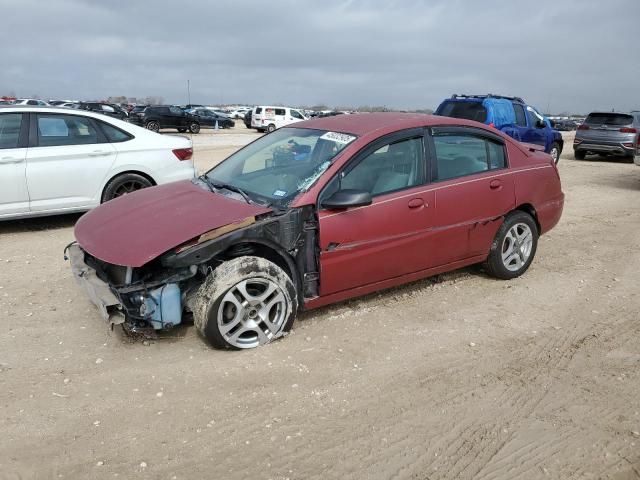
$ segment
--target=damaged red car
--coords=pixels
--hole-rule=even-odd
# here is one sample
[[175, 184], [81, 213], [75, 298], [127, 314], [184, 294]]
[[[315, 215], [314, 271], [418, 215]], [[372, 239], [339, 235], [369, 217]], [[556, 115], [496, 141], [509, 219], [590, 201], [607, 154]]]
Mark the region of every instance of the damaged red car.
[[506, 280], [522, 275], [534, 260], [539, 236], [554, 227], [561, 217], [564, 199], [558, 171], [551, 157], [533, 145], [522, 144], [496, 130], [475, 122], [427, 115], [382, 113], [330, 117], [301, 122], [258, 138], [197, 179], [144, 189], [107, 203], [82, 216], [75, 228], [76, 242], [68, 247], [73, 273], [106, 319], [133, 332], [157, 331], [172, 328], [191, 316], [199, 333], [215, 347], [250, 348], [271, 342], [289, 330], [299, 312], [481, 262], [491, 276]]

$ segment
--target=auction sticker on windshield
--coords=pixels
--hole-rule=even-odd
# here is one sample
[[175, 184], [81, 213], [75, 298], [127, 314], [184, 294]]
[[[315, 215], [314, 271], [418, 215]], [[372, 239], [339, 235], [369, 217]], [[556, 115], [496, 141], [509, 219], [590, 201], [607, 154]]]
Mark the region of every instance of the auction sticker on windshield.
[[347, 144], [353, 141], [356, 137], [351, 135], [335, 132], [327, 132], [320, 137], [322, 140], [327, 140], [342, 144]]

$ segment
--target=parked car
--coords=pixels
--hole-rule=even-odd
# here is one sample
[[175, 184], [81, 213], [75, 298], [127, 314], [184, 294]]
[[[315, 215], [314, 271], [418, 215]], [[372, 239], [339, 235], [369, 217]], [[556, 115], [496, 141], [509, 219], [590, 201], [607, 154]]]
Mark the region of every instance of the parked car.
[[253, 108], [250, 107], [239, 107], [231, 112], [230, 115], [231, 118], [239, 119], [244, 118], [245, 114]]
[[271, 132], [280, 127], [304, 120], [307, 118], [298, 110], [287, 107], [261, 106], [256, 106], [253, 108], [252, 119], [252, 127], [257, 129], [259, 131], [266, 131]]
[[552, 128], [550, 121], [519, 97], [508, 97], [491, 94], [487, 95], [454, 95], [440, 104], [434, 114], [477, 121], [494, 127], [519, 141], [539, 145], [558, 162], [563, 148], [564, 142], [561, 133]]
[[194, 177], [194, 166], [191, 160], [192, 148], [190, 140], [180, 137], [164, 137], [110, 117], [86, 111], [49, 107], [19, 107], [9, 106], [0, 108], [0, 176], [2, 183], [0, 190], [0, 219], [5, 219], [65, 213], [88, 210], [104, 202], [145, 187]]
[[578, 127], [573, 145], [575, 159], [584, 160], [587, 154], [610, 155], [619, 155], [632, 158], [640, 153], [639, 137], [640, 127], [640, 112], [629, 113], [599, 112], [593, 112], [588, 115], [583, 123]]
[[249, 110], [244, 116], [243, 121], [246, 127], [246, 128], [251, 129], [252, 127], [252, 118], [253, 110]]
[[158, 133], [161, 129], [168, 128], [176, 129], [182, 133], [189, 131], [195, 134], [199, 133], [200, 129], [200, 119], [196, 116], [186, 112], [182, 108], [174, 106], [168, 106], [149, 106], [138, 112], [132, 111], [129, 117], [129, 122], [146, 128]]
[[127, 119], [128, 115], [121, 107], [115, 104], [111, 104], [98, 102], [80, 102], [73, 107], [81, 110], [85, 110], [103, 114], [108, 116], [122, 120]]
[[578, 125], [577, 121], [571, 120], [556, 120], [553, 124], [553, 128], [559, 131], [573, 131], [577, 129]]
[[218, 128], [231, 128], [235, 126], [235, 122], [229, 118], [225, 116], [224, 117], [218, 114], [211, 110], [205, 108], [190, 110], [189, 113], [198, 116], [201, 127], [216, 128], [216, 124]]
[[484, 261], [487, 273], [504, 280], [521, 276], [534, 260], [539, 236], [550, 230], [561, 218], [564, 198], [556, 163], [538, 147], [521, 144], [495, 129], [465, 120], [414, 114], [374, 113], [366, 115], [329, 117], [297, 123], [258, 138], [197, 179], [148, 189], [105, 204], [83, 216], [75, 227], [76, 244], [69, 247], [72, 271], [98, 306], [103, 317], [138, 332], [167, 329], [181, 323], [184, 312], [192, 312], [196, 328], [214, 347], [250, 348], [270, 342], [288, 332], [299, 310], [314, 308]]
[[20, 105], [39, 106], [48, 106], [49, 104], [45, 101], [37, 99], [17, 99], [12, 102], [13, 105]]

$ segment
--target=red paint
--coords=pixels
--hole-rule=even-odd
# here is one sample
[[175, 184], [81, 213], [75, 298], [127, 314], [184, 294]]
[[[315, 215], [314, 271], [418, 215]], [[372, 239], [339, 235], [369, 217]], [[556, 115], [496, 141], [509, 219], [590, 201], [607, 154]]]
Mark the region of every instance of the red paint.
[[82, 216], [75, 226], [75, 237], [82, 248], [92, 255], [106, 262], [118, 265], [138, 267], [143, 265], [167, 251], [207, 231], [242, 220], [248, 217], [268, 213], [268, 209], [210, 192], [188, 181], [182, 181], [145, 189], [108, 202]]
[[[339, 154], [325, 174], [306, 192], [293, 201], [291, 207], [317, 204], [319, 194], [335, 174], [372, 141], [389, 133], [419, 127], [455, 125], [482, 129], [504, 138], [509, 165], [506, 169], [488, 171], [451, 180], [423, 185], [375, 197], [371, 205], [340, 211], [319, 210], [320, 297], [306, 300], [305, 308], [313, 308], [479, 262], [485, 260], [504, 215], [516, 208], [534, 209], [543, 234], [559, 222], [564, 202], [558, 171], [551, 158], [537, 147], [519, 143], [493, 128], [464, 120], [415, 114], [384, 113], [335, 116], [297, 123], [287, 128], [314, 128], [351, 134], [359, 136]], [[186, 181], [145, 190], [106, 204], [81, 218], [76, 227], [76, 236], [83, 249], [105, 261], [121, 265], [140, 266], [169, 250], [205, 232], [270, 210], [211, 193]]]

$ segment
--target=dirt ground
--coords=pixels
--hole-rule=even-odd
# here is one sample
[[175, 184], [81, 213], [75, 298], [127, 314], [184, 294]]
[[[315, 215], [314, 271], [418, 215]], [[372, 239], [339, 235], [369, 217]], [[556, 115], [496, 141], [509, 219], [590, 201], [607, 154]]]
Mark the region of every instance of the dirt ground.
[[[541, 239], [535, 261], [524, 277], [508, 282], [494, 280], [471, 268], [303, 314], [288, 337], [253, 351], [229, 352], [210, 349], [190, 327], [180, 328], [151, 345], [127, 342], [109, 330], [73, 279], [61, 251], [73, 239], [74, 215], [0, 223], [0, 479], [131, 479], [507, 479], [640, 478], [640, 214], [640, 167], [621, 161], [573, 160], [570, 133], [559, 165], [567, 200], [561, 224]], [[256, 136], [241, 125], [234, 132], [210, 132], [194, 137], [197, 165], [203, 170]]]

